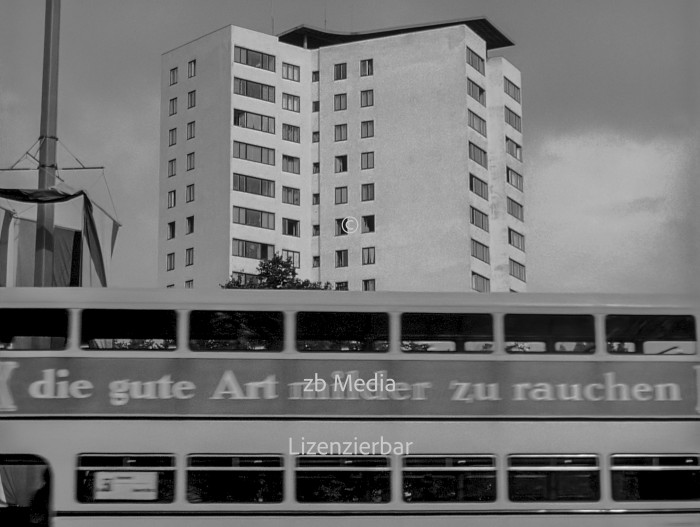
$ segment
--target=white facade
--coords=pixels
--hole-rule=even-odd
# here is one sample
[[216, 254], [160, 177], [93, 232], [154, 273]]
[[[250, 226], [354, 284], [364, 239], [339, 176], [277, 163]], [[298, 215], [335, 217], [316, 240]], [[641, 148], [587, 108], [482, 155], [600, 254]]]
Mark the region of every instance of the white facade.
[[[218, 287], [234, 272], [254, 274], [260, 258], [278, 251], [297, 259], [299, 277], [345, 285], [351, 290], [442, 291], [525, 291], [525, 267], [522, 177], [522, 145], [519, 71], [502, 57], [488, 58], [488, 50], [513, 44], [484, 19], [363, 34], [343, 35], [302, 27], [274, 37], [231, 25], [163, 54], [160, 164], [159, 287]], [[357, 231], [345, 234], [336, 224], [347, 218], [357, 219]]]

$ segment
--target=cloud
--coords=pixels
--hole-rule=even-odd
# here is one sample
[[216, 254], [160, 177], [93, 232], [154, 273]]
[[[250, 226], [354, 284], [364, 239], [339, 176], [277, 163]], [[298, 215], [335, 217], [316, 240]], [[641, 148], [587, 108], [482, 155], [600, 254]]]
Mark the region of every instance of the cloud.
[[561, 291], [638, 293], [687, 292], [689, 279], [693, 275], [697, 244], [698, 221], [692, 211], [693, 177], [691, 173], [692, 140], [658, 139], [642, 142], [611, 134], [589, 134], [549, 137], [532, 150], [527, 172], [526, 206], [529, 235], [528, 245], [529, 287], [531, 291]]

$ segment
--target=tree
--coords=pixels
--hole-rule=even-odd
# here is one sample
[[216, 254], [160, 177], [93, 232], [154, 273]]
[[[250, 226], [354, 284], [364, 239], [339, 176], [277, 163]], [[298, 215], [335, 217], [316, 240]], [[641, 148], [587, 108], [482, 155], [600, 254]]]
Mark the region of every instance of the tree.
[[234, 272], [227, 283], [220, 285], [225, 289], [299, 289], [322, 290], [333, 290], [330, 282], [322, 283], [299, 279], [292, 260], [288, 258], [283, 258], [280, 254], [276, 253], [270, 260], [261, 260], [257, 269], [258, 273], [256, 279], [247, 281], [242, 279], [242, 277], [236, 277]]

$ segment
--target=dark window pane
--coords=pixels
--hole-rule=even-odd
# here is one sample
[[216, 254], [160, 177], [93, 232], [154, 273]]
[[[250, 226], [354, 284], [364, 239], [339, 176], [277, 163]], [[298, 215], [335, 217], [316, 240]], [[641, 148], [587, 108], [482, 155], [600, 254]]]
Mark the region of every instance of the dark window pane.
[[316, 471], [311, 470], [296, 473], [297, 494], [296, 498], [299, 502], [314, 503], [386, 503], [390, 501], [390, 472], [363, 471]]
[[0, 310], [0, 349], [25, 350], [29, 349], [44, 350], [58, 350], [65, 349], [68, 335], [68, 311], [60, 309], [23, 309], [5, 308]]
[[299, 312], [297, 316], [297, 346], [300, 351], [386, 351], [388, 347], [388, 313], [344, 312]]
[[220, 311], [193, 311], [190, 315], [190, 347], [194, 350], [244, 350], [279, 351], [283, 349], [283, 332], [284, 328], [283, 313], [279, 312], [258, 312]]
[[505, 331], [506, 351], [510, 353], [559, 353], [586, 354], [595, 352], [594, 320], [593, 316], [589, 315], [507, 314], [505, 318]]
[[[267, 457], [247, 456], [193, 456], [188, 459], [188, 467], [200, 467], [195, 470], [189, 470], [187, 474], [187, 500], [192, 503], [260, 503], [281, 502], [283, 498], [283, 479], [282, 462], [281, 458], [272, 456]], [[203, 467], [211, 468], [230, 467], [230, 470], [207, 470]]]
[[446, 471], [415, 471], [404, 471], [403, 476], [403, 494], [405, 502], [490, 502], [496, 500], [496, 475], [492, 472]]
[[621, 354], [628, 353], [651, 354], [659, 355], [696, 354], [696, 330], [694, 317], [689, 315], [608, 315], [606, 319], [606, 331], [609, 353]]
[[177, 315], [175, 311], [163, 310], [128, 310], [106, 309], [87, 309], [82, 312], [81, 346], [88, 349], [161, 350], [174, 349], [176, 345], [176, 337]]
[[493, 328], [491, 315], [485, 314], [424, 313], [405, 313], [401, 315], [402, 335], [402, 350], [408, 352], [483, 352], [488, 353], [493, 351]]
[[600, 499], [599, 480], [599, 471], [561, 471], [557, 472], [547, 471], [509, 471], [509, 500], [517, 502], [540, 501], [596, 501]]
[[658, 501], [681, 500], [700, 500], [700, 470], [660, 470], [613, 470], [612, 475], [612, 484], [613, 500], [618, 501]]

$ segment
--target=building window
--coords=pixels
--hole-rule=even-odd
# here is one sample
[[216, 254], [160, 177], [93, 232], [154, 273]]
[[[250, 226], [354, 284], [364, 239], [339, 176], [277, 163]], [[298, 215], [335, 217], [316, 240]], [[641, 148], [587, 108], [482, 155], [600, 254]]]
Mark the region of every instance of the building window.
[[488, 168], [488, 161], [487, 152], [482, 149], [469, 141], [469, 158], [485, 168]]
[[196, 89], [192, 91], [188, 92], [188, 108], [192, 108], [196, 106]]
[[335, 282], [335, 290], [340, 291], [347, 291], [348, 289], [348, 282], [346, 281], [338, 281], [340, 282]]
[[193, 139], [195, 136], [195, 122], [193, 121], [188, 123], [187, 124], [186, 132], [187, 136], [187, 140]]
[[239, 46], [235, 46], [234, 51], [234, 62], [243, 64], [257, 68], [275, 72], [275, 57], [264, 53], [247, 49]]
[[514, 260], [509, 258], [510, 275], [524, 282], [526, 281], [526, 270], [525, 266]]
[[316, 71], [312, 71], [312, 82], [318, 82], [320, 79], [320, 75], [318, 70], [314, 70]]
[[172, 221], [174, 222], [169, 222], [167, 225], [167, 239], [169, 240], [174, 238], [176, 234], [176, 222]]
[[475, 130], [483, 136], [486, 137], [487, 135], [486, 121], [476, 114], [470, 110], [468, 112], [468, 123], [471, 128]]
[[472, 289], [478, 292], [486, 293], [490, 292], [490, 280], [487, 278], [477, 273], [472, 272]]
[[374, 201], [374, 183], [367, 184], [361, 184], [361, 201]]
[[480, 86], [474, 82], [469, 78], [467, 82], [468, 84], [468, 95], [485, 107], [486, 104], [486, 98], [485, 89]]
[[195, 167], [195, 154], [196, 153], [192, 152], [187, 154], [186, 161], [187, 165], [186, 169], [189, 171], [194, 169]]
[[514, 83], [508, 79], [509, 78], [504, 77], [504, 90], [506, 94], [507, 94], [512, 98], [519, 103], [521, 102], [520, 88]]
[[237, 109], [234, 109], [234, 125], [241, 127], [273, 134], [275, 133], [275, 118], [273, 117]]
[[298, 237], [300, 236], [300, 221], [286, 218], [283, 218], [282, 234], [284, 235]]
[[167, 208], [174, 208], [176, 205], [176, 190], [171, 190], [173, 191], [169, 191], [167, 195], [167, 199], [168, 203]]
[[375, 291], [375, 287], [376, 287], [375, 283], [375, 279], [364, 279], [366, 280], [362, 280], [362, 285], [363, 291]]
[[336, 259], [336, 267], [347, 267], [348, 265], [348, 250], [337, 250], [335, 251]]
[[335, 64], [334, 69], [334, 80], [342, 80], [347, 78], [347, 67], [346, 63], [342, 63], [338, 64]]
[[519, 190], [523, 192], [523, 176], [518, 173], [512, 169], [508, 167], [507, 170], [507, 182]]
[[374, 136], [374, 123], [373, 119], [368, 121], [361, 121], [361, 138], [366, 138]]
[[505, 119], [506, 123], [513, 127], [513, 128], [519, 132], [521, 132], [521, 117], [516, 113], [506, 106], [505, 109]]
[[282, 62], [282, 78], [285, 79], [294, 81], [299, 82], [300, 80], [300, 67], [298, 66]]
[[471, 255], [476, 258], [486, 263], [490, 263], [490, 251], [488, 246], [479, 242], [473, 239], [471, 241]]
[[282, 202], [285, 203], [295, 205], [300, 205], [300, 191], [299, 189], [283, 186], [282, 191]]
[[484, 181], [472, 174], [470, 174], [470, 190], [479, 196], [488, 201], [488, 184]]
[[369, 215], [367, 216], [362, 216], [362, 233], [370, 233], [375, 232], [375, 215]]
[[168, 288], [173, 288], [176, 286], [173, 284], [169, 284], [165, 287]]
[[313, 193], [312, 196], [312, 205], [318, 205], [320, 202], [320, 194], [318, 193]]
[[471, 49], [472, 48], [467, 47], [467, 62], [476, 70], [483, 75], [485, 74], [485, 62], [483, 58]]
[[268, 212], [236, 206], [233, 206], [233, 214], [232, 221], [233, 223], [256, 227], [270, 230], [274, 230], [275, 226], [275, 214]]
[[186, 228], [185, 233], [186, 235], [191, 234], [194, 232], [194, 216], [190, 216], [186, 218]]
[[374, 101], [373, 90], [365, 90], [360, 92], [361, 98], [361, 107], [367, 107], [372, 106], [374, 105]]
[[174, 270], [175, 266], [175, 253], [168, 253], [166, 257], [166, 271], [170, 271]]
[[170, 70], [170, 84], [171, 86], [177, 84], [178, 80], [178, 68], [176, 67], [171, 69]]
[[314, 162], [312, 165], [312, 172], [313, 174], [317, 174], [320, 173], [320, 163], [318, 162]]
[[312, 259], [312, 266], [313, 268], [317, 268], [320, 267], [320, 256], [313, 256]]
[[171, 177], [176, 175], [176, 159], [172, 159], [168, 161], [168, 177]]
[[233, 176], [233, 190], [258, 195], [275, 198], [275, 181], [234, 173]]
[[315, 224], [313, 225], [312, 226], [312, 236], [319, 236], [320, 234], [320, 225], [316, 224]]
[[283, 109], [295, 112], [300, 112], [300, 97], [291, 94], [283, 93], [282, 100], [282, 107]]
[[336, 218], [335, 221], [335, 236], [344, 236], [348, 234], [344, 227], [344, 223], [346, 219], [347, 218]]
[[169, 146], [172, 146], [176, 144], [177, 138], [177, 129], [175, 128], [169, 130], [169, 135], [168, 133], [169, 141]]
[[489, 224], [488, 215], [473, 207], [470, 207], [470, 215], [471, 223], [487, 232], [489, 231]]
[[335, 125], [335, 141], [343, 141], [347, 140], [347, 124], [338, 124], [340, 125]]
[[275, 102], [275, 88], [276, 87], [240, 78], [234, 78], [234, 92], [235, 94], [257, 99], [273, 103]]
[[509, 244], [522, 251], [525, 251], [525, 237], [518, 232], [514, 230], [509, 228], [508, 231], [508, 238]]
[[188, 78], [191, 78], [196, 76], [196, 60], [192, 60], [188, 62]]
[[169, 115], [171, 116], [176, 114], [177, 112], [177, 98], [171, 98], [169, 101]]
[[347, 106], [347, 94], [343, 93], [344, 94], [336, 94], [334, 97], [334, 110], [337, 111], [346, 110]]
[[244, 143], [236, 141], [234, 141], [233, 150], [233, 157], [236, 158], [271, 165], [275, 165], [275, 150], [268, 148]]
[[285, 260], [291, 260], [295, 268], [300, 268], [300, 252], [282, 249], [282, 258]]
[[370, 169], [374, 169], [374, 152], [362, 152], [361, 155], [361, 170]]
[[521, 161], [522, 161], [522, 147], [509, 138], [506, 138], [506, 150], [508, 154]]
[[524, 222], [524, 209], [522, 205], [511, 198], [507, 198], [507, 212], [519, 220]]
[[320, 135], [319, 131], [313, 131], [312, 134], [312, 143], [318, 143], [320, 140]]
[[346, 172], [347, 170], [348, 164], [347, 159], [347, 155], [343, 155], [339, 156], [335, 156], [335, 173], [339, 173]]
[[193, 202], [195, 198], [195, 188], [194, 184], [191, 184], [186, 186], [186, 202]]
[[187, 248], [185, 252], [185, 266], [189, 266], [193, 265], [194, 261], [194, 248]]
[[348, 202], [348, 190], [346, 186], [341, 187], [335, 187], [335, 204], [344, 204]]
[[282, 139], [291, 142], [300, 143], [300, 127], [288, 124], [283, 124], [282, 135]]
[[360, 61], [360, 76], [369, 76], [373, 75], [373, 59], [366, 59]]
[[362, 249], [362, 265], [370, 265], [375, 264], [375, 247], [366, 247]]
[[299, 174], [300, 172], [300, 159], [296, 157], [286, 155], [282, 155], [282, 171], [290, 173]]
[[274, 245], [265, 244], [237, 239], [232, 239], [232, 255], [240, 257], [262, 260], [267, 260], [273, 257], [275, 253]]
[[185, 281], [184, 285], [186, 289], [192, 289], [193, 287], [193, 280], [188, 280], [186, 281]]
[[319, 112], [320, 110], [320, 101], [312, 101], [312, 112]]

